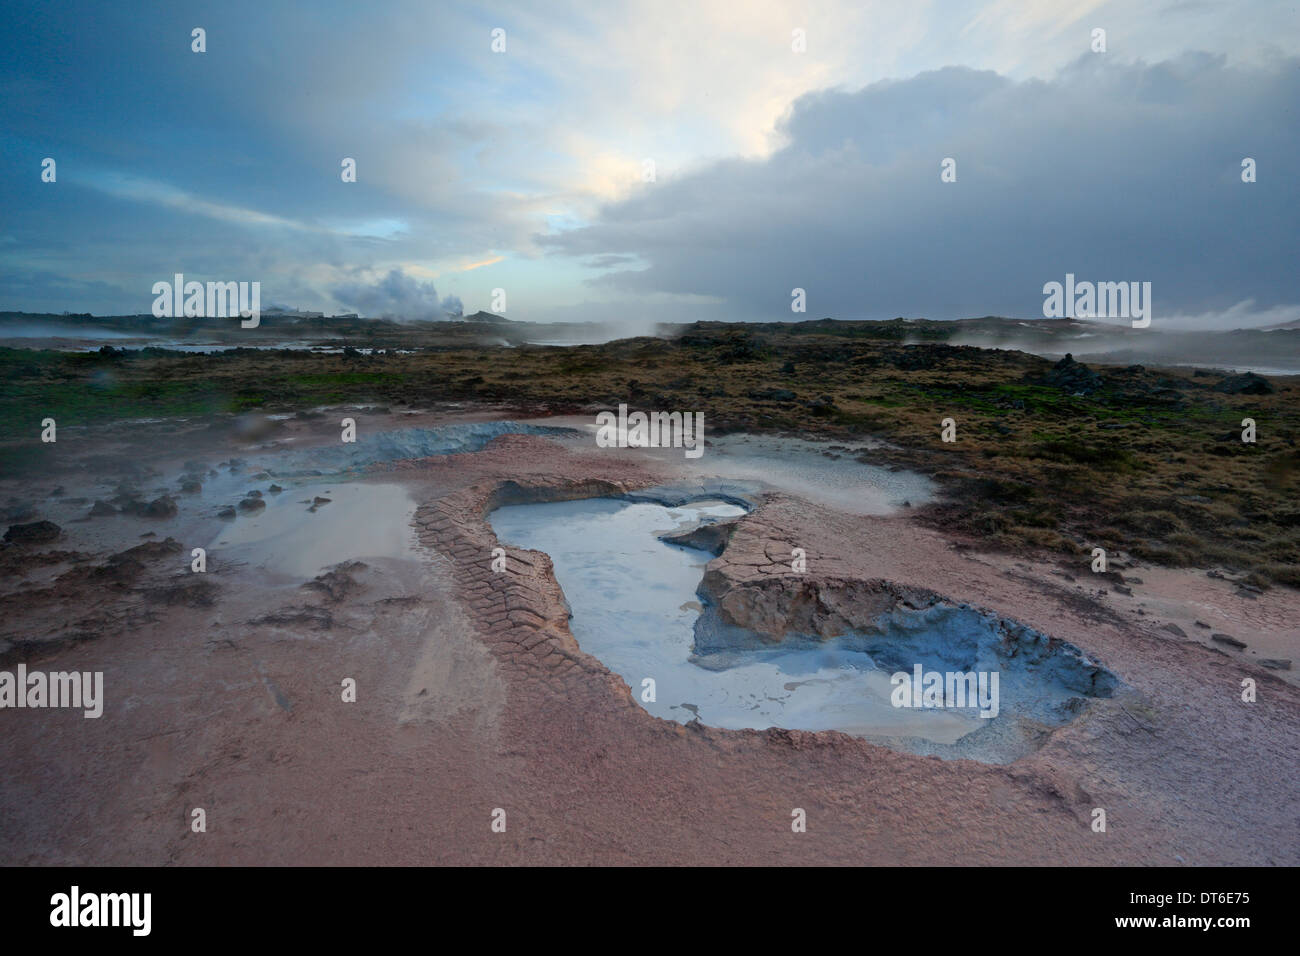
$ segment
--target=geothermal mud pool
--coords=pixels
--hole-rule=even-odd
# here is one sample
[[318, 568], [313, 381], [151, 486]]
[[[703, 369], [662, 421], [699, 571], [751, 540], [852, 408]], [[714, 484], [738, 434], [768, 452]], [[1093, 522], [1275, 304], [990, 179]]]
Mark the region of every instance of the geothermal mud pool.
[[[744, 515], [742, 507], [717, 500], [672, 505], [604, 498], [504, 506], [491, 513], [490, 521], [501, 542], [549, 554], [572, 615], [570, 628], [580, 646], [626, 680], [636, 698], [654, 716], [685, 722], [695, 719], [722, 728], [837, 730], [913, 752], [1008, 763], [1037, 747], [1051, 730], [1080, 714], [1090, 697], [1109, 697], [1119, 683], [1071, 646], [972, 608], [939, 602], [921, 608], [901, 607], [881, 616], [872, 628], [824, 637], [788, 632], [778, 641], [729, 623], [698, 589], [711, 553], [660, 539]], [[959, 707], [895, 706], [895, 672], [913, 675], [918, 665], [923, 673], [984, 673], [982, 701], [976, 692]]]

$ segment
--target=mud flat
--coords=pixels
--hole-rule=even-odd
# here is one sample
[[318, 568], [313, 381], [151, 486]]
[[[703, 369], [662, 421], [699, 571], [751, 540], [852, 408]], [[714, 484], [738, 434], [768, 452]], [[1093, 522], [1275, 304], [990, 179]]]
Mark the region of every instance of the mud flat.
[[[1129, 595], [1111, 592], [1052, 560], [1023, 561], [922, 526], [904, 509], [870, 516], [734, 477], [723, 500], [745, 511], [724, 534], [689, 528], [683, 585], [730, 628], [696, 650], [700, 660], [781, 651], [780, 640], [845, 640], [844, 653], [883, 656], [870, 625], [889, 613], [925, 656], [947, 648], [925, 636], [959, 632], [987, 614], [1021, 629], [1023, 652], [1048, 644], [1119, 682], [1066, 719], [1045, 727], [1011, 762], [926, 756], [923, 748], [960, 746], [914, 736], [887, 740], [833, 730], [728, 728], [649, 712], [624, 676], [582, 645], [582, 616], [557, 557], [498, 538], [489, 516], [510, 506], [607, 498], [678, 509], [718, 482], [679, 463], [602, 451], [566, 436], [500, 428], [473, 441], [441, 444], [436, 429], [469, 421], [451, 412], [420, 417], [358, 416], [363, 434], [377, 437], [373, 459], [295, 458], [297, 448], [335, 453], [337, 422], [304, 418], [240, 446], [197, 429], [183, 451], [207, 464], [202, 491], [175, 494], [176, 513], [158, 517], [123, 511], [89, 519], [92, 504], [129, 476], [149, 502], [186, 470], [140, 428], [68, 446], [95, 466], [50, 477], [48, 488], [4, 478], [0, 492], [61, 527], [57, 541], [0, 549], [7, 570], [1, 594], [10, 657], [46, 669], [103, 671], [104, 717], [52, 710], [0, 711], [0, 861], [20, 863], [930, 863], [1300, 864], [1294, 825], [1300, 745], [1300, 690], [1246, 654], [1177, 637], [1159, 611], [1206, 577], [1203, 571], [1145, 578]], [[1284, 650], [1300, 612], [1295, 591], [1277, 586], [1249, 600], [1250, 620]], [[1198, 591], [1196, 616], [1231, 621], [1235, 587], [1217, 579]], [[189, 553], [207, 545], [208, 567], [196, 589]], [[413, 427], [436, 430], [427, 442], [378, 438]], [[808, 833], [791, 835], [791, 809], [807, 810]], [[787, 574], [794, 547], [806, 551], [806, 574]], [[254, 489], [266, 498], [282, 486], [274, 503], [236, 507]], [[192, 808], [207, 810], [207, 833], [190, 831]], [[496, 807], [508, 811], [507, 833], [489, 830]], [[662, 704], [696, 703], [669, 688], [658, 695]], [[1090, 829], [1096, 807], [1107, 809], [1107, 833]], [[342, 699], [343, 680], [356, 680], [356, 702]], [[1242, 701], [1242, 681], [1256, 685], [1256, 702]], [[504, 548], [505, 570], [493, 571], [494, 548]], [[644, 546], [673, 550], [647, 534]]]

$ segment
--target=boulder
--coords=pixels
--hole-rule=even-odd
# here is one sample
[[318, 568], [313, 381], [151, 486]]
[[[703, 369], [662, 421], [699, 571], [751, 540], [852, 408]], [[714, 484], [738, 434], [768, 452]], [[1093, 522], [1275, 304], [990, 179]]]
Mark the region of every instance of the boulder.
[[1214, 386], [1214, 390], [1225, 394], [1240, 395], [1257, 395], [1270, 394], [1275, 391], [1273, 385], [1266, 379], [1252, 372], [1248, 372], [1238, 375], [1230, 376]]
[[144, 516], [154, 518], [167, 518], [174, 517], [178, 511], [177, 505], [173, 498], [167, 495], [162, 495], [148, 504], [143, 511]]
[[11, 525], [7, 530], [4, 536], [4, 541], [8, 543], [21, 544], [43, 544], [51, 542], [58, 538], [62, 529], [56, 524], [47, 520]]
[[1068, 352], [1043, 378], [1045, 384], [1071, 394], [1088, 394], [1100, 388], [1103, 383], [1101, 377], [1086, 366], [1075, 361]]

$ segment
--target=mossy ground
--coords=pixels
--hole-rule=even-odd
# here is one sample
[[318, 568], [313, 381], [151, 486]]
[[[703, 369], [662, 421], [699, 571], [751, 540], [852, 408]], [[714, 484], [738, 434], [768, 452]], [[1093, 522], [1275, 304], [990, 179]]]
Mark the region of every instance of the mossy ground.
[[[945, 500], [920, 511], [922, 521], [980, 537], [993, 547], [1087, 555], [1096, 545], [1171, 566], [1229, 566], [1252, 572], [1254, 582], [1300, 585], [1300, 380], [1277, 379], [1273, 395], [1227, 395], [1213, 389], [1223, 376], [1184, 369], [1098, 369], [1102, 387], [1084, 397], [1043, 383], [1051, 362], [1024, 353], [906, 341], [890, 322], [787, 325], [700, 325], [673, 341], [640, 337], [597, 346], [497, 348], [466, 346], [374, 355], [245, 350], [199, 355], [153, 350], [108, 354], [0, 349], [0, 468], [8, 470], [49, 457], [38, 441], [41, 420], [52, 416], [61, 427], [140, 418], [194, 417], [252, 411], [281, 412], [339, 403], [374, 403], [423, 407], [444, 401], [497, 403], [524, 412], [587, 412], [595, 405], [704, 412], [707, 430], [786, 433], [848, 442], [874, 435], [900, 447], [867, 453], [870, 460], [924, 470], [944, 485]], [[951, 416], [957, 424], [957, 442], [941, 442], [940, 421]], [[1239, 441], [1242, 418], [1256, 421], [1256, 443]], [[760, 394], [774, 388], [796, 393], [793, 401], [775, 401]]]

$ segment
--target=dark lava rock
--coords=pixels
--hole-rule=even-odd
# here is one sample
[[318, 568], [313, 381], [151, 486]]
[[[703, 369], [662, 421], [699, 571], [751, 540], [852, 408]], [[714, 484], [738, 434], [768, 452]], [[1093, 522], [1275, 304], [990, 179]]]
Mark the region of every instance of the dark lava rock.
[[150, 503], [144, 508], [143, 513], [146, 517], [159, 518], [167, 518], [174, 517], [178, 511], [176, 503], [170, 496], [162, 495]]
[[274, 494], [278, 494], [282, 492], [283, 488], [277, 484], [272, 484], [268, 489], [268, 493]]
[[1290, 659], [1261, 659], [1257, 662], [1263, 667], [1276, 670], [1291, 670], [1292, 662]]
[[193, 477], [183, 478], [180, 484], [180, 489], [182, 493], [193, 494], [201, 492], [202, 488], [201, 481]]
[[1215, 642], [1239, 649], [1243, 649], [1247, 647], [1247, 643], [1228, 635], [1214, 632], [1211, 636], [1211, 640]]
[[112, 505], [105, 501], [97, 499], [89, 512], [89, 517], [99, 517], [113, 515], [117, 514], [117, 509]]
[[838, 409], [832, 397], [826, 395], [822, 395], [815, 399], [806, 403], [812, 414], [821, 417], [829, 416]]
[[225, 519], [232, 519], [236, 517], [237, 513], [234, 507], [230, 506], [226, 506], [218, 512], [218, 517]]
[[246, 497], [253, 498], [262, 498], [262, 493], [258, 490], [251, 490], [247, 493]]
[[1080, 393], [1089, 394], [1102, 386], [1102, 380], [1100, 376], [1082, 364], [1075, 361], [1071, 354], [1067, 354], [1044, 376], [1043, 383], [1072, 394]]
[[243, 511], [250, 512], [266, 508], [265, 502], [260, 497], [247, 497], [241, 500], [238, 505], [239, 509]]
[[1163, 630], [1185, 639], [1187, 636], [1185, 632], [1177, 625], [1172, 623], [1168, 623], [1163, 626]]
[[1252, 372], [1228, 377], [1214, 387], [1215, 391], [1227, 394], [1243, 394], [1254, 395], [1271, 394], [1276, 390], [1268, 380]]
[[47, 520], [11, 525], [7, 530], [4, 536], [4, 542], [19, 544], [42, 544], [51, 542], [57, 539], [61, 532], [61, 528], [56, 524]]
[[156, 560], [166, 556], [173, 555], [181, 551], [182, 547], [180, 543], [170, 536], [161, 542], [146, 542], [109, 557], [109, 564], [126, 560]]
[[165, 585], [144, 589], [144, 595], [149, 601], [168, 605], [194, 607], [212, 607], [220, 588], [205, 575], [185, 573], [174, 577]]

